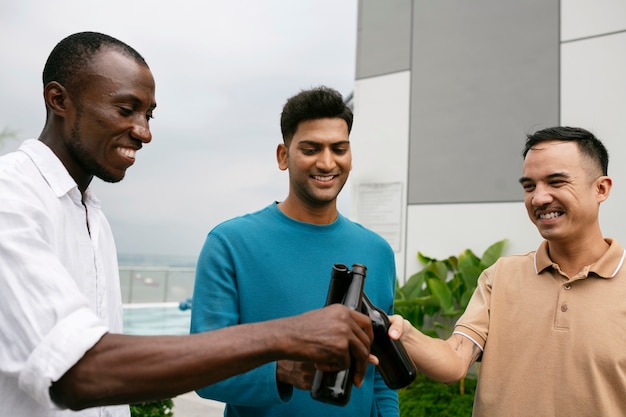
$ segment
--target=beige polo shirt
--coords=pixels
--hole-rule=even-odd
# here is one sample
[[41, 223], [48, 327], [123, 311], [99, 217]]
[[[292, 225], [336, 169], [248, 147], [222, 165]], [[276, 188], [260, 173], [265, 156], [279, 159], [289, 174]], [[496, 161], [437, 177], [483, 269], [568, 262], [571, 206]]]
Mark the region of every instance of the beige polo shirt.
[[626, 416], [626, 271], [623, 265], [626, 252], [615, 239], [605, 239], [610, 245], [609, 250], [595, 263], [586, 267], [570, 279], [549, 258], [547, 241], [543, 242], [537, 251], [523, 255], [503, 257], [480, 275], [477, 288], [465, 312], [456, 324], [455, 332], [466, 335], [483, 349], [482, 363], [479, 369], [479, 382], [474, 407], [474, 417], [571, 416]]

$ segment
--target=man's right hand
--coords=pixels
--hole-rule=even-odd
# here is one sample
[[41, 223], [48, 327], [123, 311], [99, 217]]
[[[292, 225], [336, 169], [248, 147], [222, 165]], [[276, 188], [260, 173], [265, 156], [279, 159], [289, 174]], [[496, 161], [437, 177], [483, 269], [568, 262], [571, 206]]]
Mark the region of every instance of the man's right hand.
[[361, 386], [370, 358], [370, 348], [373, 338], [373, 333], [371, 321], [369, 317], [339, 304], [335, 304], [296, 316], [279, 320], [284, 322], [285, 336], [290, 339], [290, 357], [297, 360], [313, 362], [316, 368], [322, 371], [331, 372], [349, 368], [353, 363], [354, 367], [354, 385]]

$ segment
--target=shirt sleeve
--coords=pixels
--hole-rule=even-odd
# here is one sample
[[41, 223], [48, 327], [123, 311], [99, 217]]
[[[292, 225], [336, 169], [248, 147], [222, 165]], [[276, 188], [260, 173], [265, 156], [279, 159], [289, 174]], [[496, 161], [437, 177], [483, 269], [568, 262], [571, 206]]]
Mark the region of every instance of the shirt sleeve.
[[44, 206], [33, 191], [26, 187], [19, 189], [0, 178], [0, 187], [3, 191], [3, 200], [0, 206], [0, 285], [3, 299], [0, 305], [0, 377], [5, 382], [12, 379], [18, 381], [20, 389], [45, 406], [55, 407], [49, 396], [49, 386], [69, 369], [100, 339], [107, 329], [89, 307], [89, 303], [53, 250], [51, 235], [57, 230], [48, 212], [52, 208]]
[[[191, 317], [191, 333], [197, 333], [240, 324], [239, 315], [237, 282], [234, 264], [231, 254], [232, 249], [226, 241], [214, 233], [210, 233], [200, 253], [196, 270]], [[197, 390], [199, 396], [235, 405], [258, 406], [274, 405], [289, 401], [292, 391], [279, 391], [276, 378], [276, 362], [271, 362], [247, 372]]]
[[492, 282], [492, 274], [496, 266], [492, 265], [481, 273], [477, 283], [477, 287], [472, 296], [465, 311], [458, 320], [455, 326], [454, 333], [460, 334], [468, 338], [482, 350], [486, 342], [489, 329], [490, 315], [489, 313], [490, 309]]

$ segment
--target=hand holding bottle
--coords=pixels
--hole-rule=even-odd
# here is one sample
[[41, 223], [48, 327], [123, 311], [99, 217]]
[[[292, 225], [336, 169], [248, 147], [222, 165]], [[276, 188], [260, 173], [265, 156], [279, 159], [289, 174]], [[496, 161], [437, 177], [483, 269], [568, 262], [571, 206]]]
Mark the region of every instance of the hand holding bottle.
[[331, 372], [353, 367], [354, 371], [355, 384], [360, 385], [363, 379], [370, 360], [370, 350], [373, 333], [371, 321], [368, 317], [359, 312], [339, 304], [310, 311], [300, 315], [281, 319], [282, 337], [284, 344], [289, 346], [282, 348], [290, 353], [282, 356], [292, 360], [314, 363], [316, 369], [327, 372]]
[[[331, 280], [327, 296], [326, 306], [339, 303], [356, 312], [361, 310], [364, 281], [366, 273], [366, 266], [355, 264], [350, 272], [343, 264], [335, 264], [332, 269]], [[316, 400], [340, 406], [346, 405], [349, 401], [353, 382], [359, 386], [363, 379], [358, 377], [358, 371], [355, 367], [360, 362], [356, 362], [349, 367], [336, 372], [324, 372], [320, 370], [315, 372], [310, 395]]]
[[378, 358], [379, 362], [377, 366], [385, 382], [390, 388], [395, 389], [403, 388], [411, 383], [415, 378], [417, 374], [416, 366], [404, 348], [400, 340], [390, 338], [389, 331], [391, 324], [387, 314], [382, 310], [374, 305], [368, 297], [364, 293], [362, 305], [362, 312], [370, 317], [374, 330], [374, 340], [371, 347], [371, 352]]

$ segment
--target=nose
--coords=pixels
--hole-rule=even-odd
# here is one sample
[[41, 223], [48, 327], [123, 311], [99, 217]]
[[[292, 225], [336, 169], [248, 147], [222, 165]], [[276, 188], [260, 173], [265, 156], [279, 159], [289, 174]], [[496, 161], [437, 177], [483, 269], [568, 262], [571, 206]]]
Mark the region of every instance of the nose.
[[532, 201], [533, 206], [542, 206], [551, 203], [553, 199], [547, 187], [547, 186], [541, 184], [537, 184], [532, 194], [531, 203]]
[[321, 170], [325, 171], [329, 171], [333, 169], [336, 165], [334, 156], [333, 152], [329, 149], [325, 149], [319, 153], [316, 163], [316, 167]]
[[148, 121], [144, 118], [140, 118], [140, 120], [135, 121], [131, 130], [131, 136], [136, 139], [141, 141], [143, 143], [148, 143], [152, 140], [152, 136], [149, 125]]

